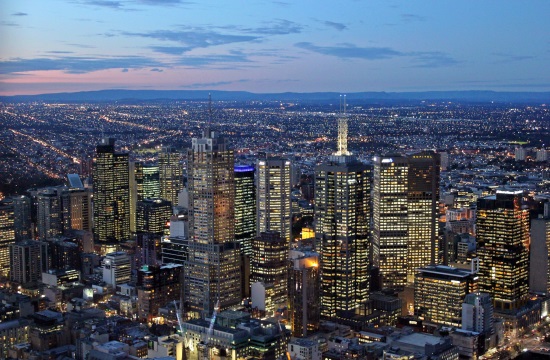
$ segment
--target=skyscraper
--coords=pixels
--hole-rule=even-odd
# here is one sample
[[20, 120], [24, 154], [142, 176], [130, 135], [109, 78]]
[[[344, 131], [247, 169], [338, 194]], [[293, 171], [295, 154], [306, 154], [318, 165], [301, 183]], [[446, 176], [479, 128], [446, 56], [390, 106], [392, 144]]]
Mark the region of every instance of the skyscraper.
[[373, 264], [379, 268], [382, 276], [382, 286], [386, 288], [402, 288], [406, 285], [407, 271], [407, 253], [408, 231], [407, 206], [408, 172], [408, 163], [405, 157], [395, 154], [382, 157], [375, 157], [374, 161], [373, 204]]
[[529, 210], [522, 207], [522, 192], [497, 191], [495, 195], [478, 199], [476, 221], [477, 239], [480, 246], [477, 253], [480, 260], [480, 291], [489, 293], [493, 298], [495, 312], [512, 311], [516, 310], [526, 303], [528, 292], [528, 249], [530, 237], [529, 230]]
[[129, 181], [129, 168], [128, 153], [115, 153], [115, 139], [108, 138], [104, 138], [97, 147], [93, 170], [94, 212], [94, 241], [101, 243], [117, 243], [130, 238], [130, 204]]
[[315, 252], [302, 249], [290, 250], [289, 298], [291, 324], [292, 328], [292, 335], [296, 337], [305, 337], [319, 329], [320, 313], [319, 290], [320, 271], [319, 262], [319, 254]]
[[161, 199], [145, 199], [138, 202], [136, 212], [136, 231], [141, 232], [157, 234], [162, 234], [172, 214], [172, 207], [169, 201]]
[[532, 292], [550, 295], [550, 202], [546, 202], [544, 208], [544, 214], [540, 215], [539, 218], [531, 220], [531, 234], [530, 263], [529, 290]]
[[356, 315], [363, 315], [369, 294], [369, 264], [370, 168], [353, 157], [347, 150], [347, 119], [341, 116], [339, 123], [338, 151], [328, 161], [315, 169], [316, 178], [315, 185], [315, 235], [321, 258], [321, 316], [329, 318], [350, 318]]
[[30, 240], [16, 243], [10, 245], [10, 280], [22, 284], [35, 283], [41, 279], [42, 272], [46, 272], [48, 269], [48, 244], [45, 242]]
[[202, 138], [192, 138], [192, 147], [188, 152], [189, 221], [190, 238], [188, 247], [189, 255], [185, 265], [184, 294], [189, 313], [193, 316], [210, 316], [219, 300], [220, 310], [241, 302], [241, 264], [240, 251], [235, 240], [234, 217], [235, 194], [234, 179], [234, 152], [228, 147], [227, 140], [221, 137], [215, 131], [205, 130]]
[[251, 255], [251, 241], [257, 236], [256, 231], [256, 193], [254, 181], [254, 166], [240, 165], [234, 167], [235, 177], [235, 240], [240, 243], [241, 252], [249, 256]]
[[276, 305], [286, 305], [287, 301], [288, 283], [287, 261], [288, 262], [288, 242], [275, 231], [269, 231], [267, 232], [262, 232], [259, 237], [255, 238], [252, 242], [252, 253], [250, 263], [250, 283], [262, 282], [265, 285], [273, 284], [273, 289], [269, 303]]
[[407, 282], [413, 282], [417, 267], [418, 268], [437, 263], [438, 255], [438, 231], [440, 168], [440, 155], [432, 151], [425, 151], [408, 156], [409, 167], [408, 172], [407, 207], [408, 231], [407, 252]]
[[256, 189], [257, 193], [257, 236], [262, 232], [271, 231], [276, 231], [280, 233], [282, 238], [289, 242], [291, 238], [291, 174], [292, 168], [290, 160], [277, 157], [271, 157], [257, 161], [257, 185]]
[[9, 248], [11, 244], [15, 243], [14, 212], [14, 208], [12, 203], [5, 203], [4, 201], [0, 201], [0, 277], [6, 277], [9, 275], [10, 263], [10, 255]]
[[405, 156], [394, 154], [375, 157], [373, 203], [374, 232], [373, 237], [373, 263], [379, 267], [382, 277], [383, 287], [401, 289], [407, 284], [414, 281], [416, 269], [437, 263], [439, 259], [438, 222], [439, 187], [440, 179], [440, 155], [432, 151], [425, 151]]
[[9, 205], [13, 207], [14, 215], [14, 221], [15, 241], [21, 241], [32, 238], [31, 225], [31, 201], [29, 197], [24, 195], [19, 195], [5, 198], [0, 202], [0, 206]]
[[430, 265], [430, 266], [419, 268], [415, 276], [414, 289], [414, 314], [423, 320], [429, 321], [438, 324], [461, 327], [462, 309], [462, 305], [467, 294], [477, 291], [477, 274], [466, 270], [439, 265]]
[[160, 186], [160, 197], [171, 202], [173, 205], [177, 205], [178, 195], [179, 191], [183, 188], [182, 177], [182, 166], [180, 163], [180, 153], [176, 151], [174, 147], [163, 147], [160, 152], [158, 162]]
[[37, 195], [37, 222], [38, 238], [42, 240], [62, 235], [69, 221], [68, 217], [68, 213], [64, 213], [63, 200], [63, 191], [67, 189], [63, 187], [52, 187], [41, 189]]

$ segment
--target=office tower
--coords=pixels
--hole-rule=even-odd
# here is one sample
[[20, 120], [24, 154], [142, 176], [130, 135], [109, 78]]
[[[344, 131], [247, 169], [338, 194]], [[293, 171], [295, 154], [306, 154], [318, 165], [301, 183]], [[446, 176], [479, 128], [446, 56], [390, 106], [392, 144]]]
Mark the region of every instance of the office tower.
[[15, 243], [14, 208], [13, 204], [2, 201], [0, 203], [0, 277], [8, 277], [10, 266], [10, 252], [9, 248], [11, 244]]
[[138, 201], [136, 211], [136, 232], [142, 232], [158, 234], [163, 234], [172, 214], [172, 206], [170, 202], [162, 199], [145, 199], [141, 201]]
[[163, 147], [160, 152], [158, 161], [160, 188], [160, 198], [170, 201], [174, 205], [178, 205], [178, 192], [183, 189], [182, 166], [180, 163], [180, 153], [176, 151], [174, 147]]
[[5, 198], [0, 202], [0, 206], [10, 205], [13, 207], [14, 215], [14, 221], [15, 241], [21, 241], [32, 238], [31, 225], [31, 201], [29, 197], [24, 195], [19, 195]]
[[328, 318], [350, 318], [356, 315], [364, 315], [369, 293], [369, 251], [370, 187], [370, 167], [360, 162], [347, 151], [347, 120], [344, 116], [339, 119], [338, 151], [330, 157], [328, 162], [315, 168], [315, 225], [316, 247], [320, 250], [321, 264], [321, 283], [320, 287], [321, 305], [321, 316]]
[[375, 156], [373, 190], [373, 265], [379, 267], [382, 278], [382, 287], [387, 288], [405, 288], [407, 276], [407, 251], [408, 233], [407, 204], [408, 174], [408, 163], [406, 157], [399, 155]]
[[130, 238], [130, 205], [129, 182], [129, 170], [128, 153], [115, 153], [115, 139], [105, 138], [101, 142], [97, 147], [93, 170], [94, 228], [94, 241], [101, 243], [117, 243]]
[[462, 307], [462, 329], [464, 330], [477, 332], [481, 334], [491, 334], [493, 331], [493, 308], [491, 296], [487, 293], [476, 292], [466, 295]]
[[17, 283], [22, 284], [36, 283], [41, 277], [42, 272], [48, 271], [48, 247], [47, 243], [33, 240], [27, 240], [25, 241], [16, 243], [10, 245], [10, 280]]
[[[287, 262], [288, 256], [288, 242], [275, 231], [269, 231], [267, 232], [262, 232], [259, 237], [255, 238], [252, 242], [252, 253], [250, 263], [250, 283], [253, 284], [259, 282], [264, 284], [264, 286], [272, 285], [273, 289], [269, 295], [270, 299], [265, 300], [274, 306], [279, 305], [285, 306], [287, 302], [288, 282]], [[264, 310], [271, 311], [277, 309], [271, 308]]]
[[221, 137], [215, 131], [205, 130], [202, 138], [192, 138], [192, 147], [188, 152], [189, 221], [189, 231], [188, 260], [185, 265], [184, 284], [184, 296], [188, 307], [187, 312], [193, 316], [210, 316], [218, 302], [220, 309], [225, 309], [241, 302], [241, 264], [240, 251], [235, 241], [234, 216], [235, 189], [234, 184], [234, 152], [228, 147], [227, 140]]
[[150, 321], [155, 317], [159, 315], [159, 309], [169, 303], [175, 301], [180, 301], [181, 297], [181, 279], [183, 271], [183, 265], [179, 264], [166, 264], [162, 265], [145, 265], [138, 270], [137, 277], [138, 315], [139, 319]]
[[525, 303], [528, 293], [528, 261], [529, 231], [529, 210], [522, 207], [522, 192], [497, 191], [495, 195], [482, 198], [478, 200], [476, 221], [477, 239], [480, 247], [477, 252], [480, 262], [480, 291], [489, 293], [492, 297], [495, 311], [512, 311], [518, 309]]
[[68, 196], [66, 197], [67, 201], [63, 205], [68, 208], [66, 212], [69, 216], [69, 228], [73, 230], [77, 230], [92, 231], [93, 218], [92, 207], [92, 192], [88, 189], [74, 189], [72, 188], [67, 190]]
[[[63, 201], [64, 203], [63, 194], [66, 188], [62, 187], [52, 187], [39, 190], [37, 197], [37, 224], [38, 238], [42, 240], [62, 235], [66, 227], [65, 225], [69, 223], [68, 214], [64, 212]], [[64, 210], [69, 210], [68, 208]]]
[[161, 251], [162, 263], [169, 263], [184, 264], [188, 259], [188, 245], [189, 241], [188, 237], [189, 231], [187, 212], [186, 214], [175, 215], [170, 218], [170, 235], [161, 237]]
[[136, 219], [137, 203], [140, 201], [147, 199], [160, 198], [160, 182], [159, 167], [155, 165], [145, 164], [141, 162], [130, 162], [129, 166], [130, 180], [129, 186], [130, 188], [130, 208], [131, 210], [130, 227], [132, 233], [137, 231]]
[[529, 267], [530, 272], [529, 281], [529, 291], [546, 295], [550, 294], [550, 208], [550, 202], [546, 202], [544, 214], [539, 216], [539, 218], [531, 220], [531, 245], [529, 254], [530, 258]]
[[316, 332], [319, 328], [320, 317], [319, 286], [320, 277], [319, 254], [308, 250], [297, 249], [290, 252], [289, 295], [290, 314], [292, 330], [292, 336], [297, 337], [306, 337], [310, 334]]
[[114, 252], [106, 255], [102, 262], [103, 276], [103, 281], [112, 286], [116, 288], [116, 285], [127, 283], [130, 281], [132, 268], [130, 255], [124, 252]]
[[257, 161], [257, 185], [256, 189], [257, 193], [257, 236], [262, 232], [271, 231], [276, 231], [280, 233], [282, 238], [289, 242], [291, 239], [291, 173], [292, 169], [291, 162], [286, 159], [273, 157]]
[[254, 166], [239, 165], [234, 167], [235, 185], [235, 239], [239, 244], [242, 253], [249, 256], [251, 255], [251, 241], [257, 236], [256, 231], [256, 194], [254, 180]]
[[437, 263], [439, 258], [438, 217], [440, 170], [440, 155], [431, 151], [425, 151], [405, 156], [394, 154], [375, 157], [373, 203], [373, 219], [374, 223], [373, 244], [373, 263], [380, 268], [383, 287], [388, 288], [402, 289], [406, 284], [414, 281], [415, 272], [417, 268]]
[[407, 246], [407, 282], [413, 283], [416, 269], [428, 265], [437, 263], [439, 242], [438, 233], [439, 201], [440, 167], [440, 155], [430, 151], [425, 151], [408, 156], [408, 165], [407, 214], [408, 226], [407, 233], [408, 237]]
[[60, 237], [56, 238], [51, 238], [46, 240], [48, 247], [48, 251], [49, 257], [48, 261], [49, 265], [49, 269], [81, 269], [82, 264], [81, 259], [81, 254], [82, 252], [77, 243], [71, 241], [71, 239], [64, 237]]
[[490, 294], [477, 292], [466, 295], [462, 308], [462, 330], [470, 331], [479, 333], [478, 344], [479, 354], [483, 354], [490, 348], [496, 346], [496, 337], [497, 337], [494, 324], [492, 300]]
[[461, 327], [462, 305], [467, 294], [477, 291], [477, 274], [471, 271], [439, 265], [432, 265], [418, 269], [415, 277], [414, 288], [414, 314], [421, 319], [438, 324]]

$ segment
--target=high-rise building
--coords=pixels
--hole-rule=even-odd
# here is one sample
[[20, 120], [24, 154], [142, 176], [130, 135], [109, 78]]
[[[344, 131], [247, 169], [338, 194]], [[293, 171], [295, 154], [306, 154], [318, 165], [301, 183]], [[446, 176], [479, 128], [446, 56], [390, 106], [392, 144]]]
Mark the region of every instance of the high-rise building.
[[177, 205], [178, 201], [178, 192], [183, 189], [182, 166], [180, 160], [181, 154], [172, 147], [163, 147], [160, 152], [158, 161], [160, 188], [160, 197], [171, 202], [173, 205]]
[[132, 263], [131, 256], [125, 252], [114, 252], [106, 255], [102, 262], [103, 274], [103, 281], [110, 285], [114, 286], [122, 284], [127, 283], [131, 280]]
[[421, 319], [437, 324], [461, 327], [462, 305], [467, 294], [477, 291], [477, 281], [478, 277], [476, 273], [466, 270], [439, 265], [433, 265], [418, 269], [415, 279], [414, 286], [414, 314]]
[[130, 202], [129, 179], [129, 168], [128, 153], [115, 153], [115, 139], [105, 138], [101, 142], [97, 147], [93, 170], [94, 228], [94, 241], [101, 243], [117, 243], [130, 238]]
[[546, 295], [550, 294], [550, 202], [545, 203], [545, 210], [543, 215], [539, 216], [539, 218], [531, 220], [531, 245], [529, 254], [530, 258], [529, 266], [530, 270], [529, 283], [529, 290], [532, 292]]
[[144, 232], [148, 233], [161, 234], [164, 232], [172, 214], [172, 205], [168, 200], [158, 199], [145, 199], [141, 201], [138, 201], [136, 211], [136, 232]]
[[234, 167], [235, 185], [235, 240], [239, 243], [242, 253], [249, 256], [251, 255], [251, 244], [253, 239], [257, 236], [256, 231], [256, 193], [254, 179], [254, 166], [240, 165]]
[[14, 208], [12, 203], [7, 203], [2, 200], [0, 203], [0, 277], [8, 277], [10, 266], [10, 251], [9, 249], [11, 244], [15, 243]]
[[485, 353], [491, 346], [493, 334], [495, 334], [495, 330], [493, 314], [493, 306], [490, 294], [477, 292], [466, 295], [462, 308], [462, 330], [470, 331], [479, 333], [478, 346], [480, 353]]
[[63, 203], [65, 199], [62, 197], [66, 196], [65, 191], [68, 188], [62, 187], [50, 187], [39, 190], [37, 197], [37, 224], [38, 238], [42, 240], [62, 235], [67, 228], [66, 226], [69, 222], [69, 216], [64, 210], [69, 210], [68, 208], [64, 209]]
[[29, 197], [24, 195], [14, 196], [5, 198], [0, 202], [0, 206], [10, 205], [13, 207], [14, 215], [14, 221], [15, 241], [21, 241], [32, 238], [31, 225], [31, 201]]
[[440, 155], [432, 151], [425, 151], [405, 156], [394, 154], [375, 157], [373, 203], [373, 218], [374, 222], [373, 245], [373, 261], [375, 266], [379, 267], [382, 278], [383, 287], [401, 289], [408, 283], [413, 283], [417, 268], [438, 263], [439, 257], [438, 216], [440, 172]]
[[481, 334], [490, 334], [493, 330], [493, 308], [491, 296], [487, 293], [482, 293], [479, 292], [466, 295], [462, 308], [462, 329], [464, 330], [477, 332]]
[[188, 152], [189, 223], [189, 231], [188, 260], [185, 264], [184, 285], [184, 297], [188, 306], [187, 313], [193, 316], [210, 316], [218, 302], [221, 310], [237, 304], [242, 300], [241, 281], [241, 260], [240, 251], [235, 241], [234, 216], [235, 193], [234, 180], [234, 153], [228, 146], [226, 139], [221, 137], [214, 131], [205, 130], [202, 138], [192, 138], [192, 147]]
[[48, 247], [47, 243], [33, 240], [27, 240], [25, 241], [16, 243], [10, 245], [10, 280], [17, 283], [22, 284], [36, 283], [41, 277], [42, 272], [48, 271]]
[[320, 315], [319, 288], [320, 275], [319, 258], [319, 254], [308, 250], [297, 249], [290, 251], [289, 296], [290, 314], [292, 330], [292, 336], [297, 337], [306, 337], [310, 334], [316, 332], [319, 328]]
[[92, 205], [92, 195], [90, 189], [80, 188], [71, 188], [66, 191], [66, 195], [64, 198], [64, 202], [63, 206], [66, 208], [65, 213], [67, 213], [69, 217], [69, 228], [73, 230], [77, 230], [92, 231], [93, 220]]
[[257, 185], [256, 189], [257, 193], [257, 236], [262, 232], [271, 231], [276, 231], [280, 233], [282, 238], [289, 242], [291, 239], [291, 176], [292, 168], [290, 160], [276, 157], [268, 157], [270, 158], [257, 160]]
[[405, 288], [407, 277], [407, 254], [408, 232], [407, 205], [408, 173], [408, 163], [406, 157], [399, 155], [375, 156], [373, 190], [373, 265], [379, 267], [382, 278], [382, 287], [387, 288]]
[[160, 172], [158, 166], [151, 164], [145, 164], [142, 162], [135, 161], [129, 163], [129, 169], [130, 177], [129, 181], [130, 193], [130, 207], [131, 211], [130, 226], [131, 232], [134, 233], [137, 231], [136, 224], [137, 203], [146, 199], [154, 199], [160, 197]]
[[504, 311], [513, 311], [524, 305], [527, 299], [529, 285], [528, 280], [528, 249], [530, 237], [529, 230], [529, 209], [522, 207], [522, 192], [497, 191], [495, 195], [478, 199], [477, 206], [476, 227], [478, 243], [480, 247], [477, 252], [480, 262], [480, 291], [489, 293], [493, 298], [495, 312]]
[[407, 214], [408, 226], [407, 233], [408, 237], [407, 246], [407, 282], [412, 283], [417, 269], [432, 264], [436, 264], [438, 259], [438, 246], [439, 242], [438, 233], [439, 201], [440, 167], [440, 154], [430, 151], [425, 151], [408, 156], [409, 167], [408, 172], [407, 207]]
[[316, 246], [320, 250], [321, 266], [321, 282], [320, 286], [321, 306], [321, 316], [328, 318], [350, 318], [356, 315], [364, 315], [369, 294], [369, 256], [370, 184], [371, 168], [360, 162], [347, 151], [347, 119], [343, 115], [338, 122], [338, 151], [330, 157], [328, 162], [315, 168], [315, 226]]
[[[269, 284], [273, 285], [273, 291], [269, 294], [271, 298], [267, 302], [273, 305], [281, 305], [285, 306], [287, 302], [288, 282], [288, 274], [287, 270], [288, 254], [289, 250], [287, 241], [276, 231], [269, 231], [267, 232], [262, 232], [259, 237], [255, 238], [252, 242], [252, 253], [250, 263], [250, 283], [262, 282], [265, 286]], [[268, 311], [273, 309], [265, 309]]]
[[179, 264], [165, 264], [163, 265], [145, 265], [138, 270], [137, 279], [138, 311], [138, 315], [139, 319], [151, 321], [153, 317], [158, 316], [160, 308], [171, 302], [181, 300], [181, 279], [183, 271], [183, 266]]

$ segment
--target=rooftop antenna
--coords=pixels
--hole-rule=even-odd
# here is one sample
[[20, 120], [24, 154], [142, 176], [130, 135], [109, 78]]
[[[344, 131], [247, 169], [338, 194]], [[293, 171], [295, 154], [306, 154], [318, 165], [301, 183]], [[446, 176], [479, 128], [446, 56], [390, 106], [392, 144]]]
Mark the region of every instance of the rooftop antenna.
[[338, 121], [338, 138], [337, 151], [335, 155], [340, 156], [346, 156], [350, 155], [347, 148], [347, 144], [348, 126], [346, 112], [346, 96], [344, 93], [343, 98], [343, 114], [342, 111], [342, 95], [340, 95], [340, 113]]

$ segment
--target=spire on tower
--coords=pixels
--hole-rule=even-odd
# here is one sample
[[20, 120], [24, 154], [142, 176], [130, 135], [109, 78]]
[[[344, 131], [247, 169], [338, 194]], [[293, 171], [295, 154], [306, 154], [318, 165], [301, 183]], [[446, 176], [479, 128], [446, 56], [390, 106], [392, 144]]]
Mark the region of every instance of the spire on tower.
[[337, 151], [334, 155], [341, 156], [347, 156], [352, 154], [348, 150], [347, 145], [348, 125], [346, 113], [346, 95], [343, 95], [343, 113], [342, 110], [342, 95], [340, 95], [340, 112], [338, 120], [338, 128]]

